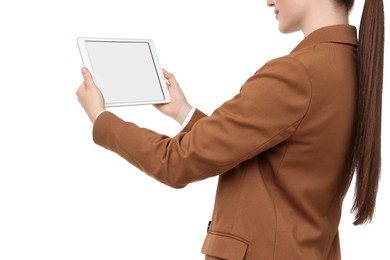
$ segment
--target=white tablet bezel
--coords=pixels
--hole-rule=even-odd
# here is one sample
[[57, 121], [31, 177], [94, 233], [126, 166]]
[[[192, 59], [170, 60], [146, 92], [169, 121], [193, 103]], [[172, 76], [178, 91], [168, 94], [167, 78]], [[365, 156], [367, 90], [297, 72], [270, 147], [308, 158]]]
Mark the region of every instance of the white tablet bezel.
[[[157, 54], [155, 46], [153, 40], [149, 39], [136, 39], [114, 38], [108, 38], [86, 37], [79, 37], [77, 40], [78, 45], [84, 67], [88, 68], [91, 73], [93, 78], [95, 79], [95, 73], [92, 66], [88, 51], [87, 52], [86, 42], [91, 42], [89, 41], [107, 43], [107, 42], [120, 43], [126, 42], [133, 43], [147, 43], [148, 45], [153, 62], [156, 74], [160, 85], [155, 87], [156, 91], [162, 91], [162, 100], [138, 100], [136, 101], [127, 99], [123, 96], [123, 100], [112, 102], [109, 100], [105, 100], [105, 106], [108, 107], [129, 106], [134, 105], [157, 104], [168, 103], [170, 102], [170, 98], [165, 78], [164, 78]], [[104, 93], [103, 89], [99, 89], [102, 91], [104, 97]]]

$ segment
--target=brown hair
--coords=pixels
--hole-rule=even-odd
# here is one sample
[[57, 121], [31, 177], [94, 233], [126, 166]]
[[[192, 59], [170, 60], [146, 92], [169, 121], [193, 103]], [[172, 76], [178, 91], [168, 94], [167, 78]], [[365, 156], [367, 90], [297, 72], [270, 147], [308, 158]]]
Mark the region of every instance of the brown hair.
[[[356, 170], [356, 178], [354, 202], [351, 211], [355, 213], [355, 219], [354, 224], [357, 225], [372, 221], [375, 209], [381, 166], [381, 123], [382, 101], [383, 75], [384, 43], [384, 13], [383, 0], [366, 0], [364, 6], [360, 24], [357, 53], [358, 69], [357, 111], [355, 135], [353, 151], [353, 161], [351, 169], [352, 175]], [[338, 0], [350, 10], [353, 6], [354, 0]]]

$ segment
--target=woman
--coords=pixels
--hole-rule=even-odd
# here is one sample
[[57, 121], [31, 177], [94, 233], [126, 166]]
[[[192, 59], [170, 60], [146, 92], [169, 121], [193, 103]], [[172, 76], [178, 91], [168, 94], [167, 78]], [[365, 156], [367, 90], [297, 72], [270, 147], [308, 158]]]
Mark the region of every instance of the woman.
[[160, 111], [183, 124], [183, 130], [172, 139], [123, 120], [104, 109], [104, 100], [86, 68], [82, 69], [84, 80], [77, 92], [79, 101], [94, 124], [93, 137], [96, 143], [118, 154], [146, 173], [169, 186], [180, 188], [192, 182], [219, 175], [219, 179], [213, 216], [202, 250], [207, 259], [340, 259], [338, 228], [343, 198], [356, 171], [356, 191], [353, 209], [356, 214], [355, 224], [361, 224], [371, 221], [374, 211], [380, 168], [381, 105], [383, 70], [384, 27], [383, 0], [366, 0], [360, 27], [358, 44], [355, 27], [348, 25], [348, 14], [353, 5], [353, 0], [268, 0], [267, 5], [273, 8], [279, 24], [279, 30], [284, 33], [302, 31], [305, 37], [289, 55], [269, 61], [244, 83], [238, 95], [221, 106], [209, 117], [189, 105], [173, 75], [164, 71], [172, 99], [172, 103], [156, 106]]

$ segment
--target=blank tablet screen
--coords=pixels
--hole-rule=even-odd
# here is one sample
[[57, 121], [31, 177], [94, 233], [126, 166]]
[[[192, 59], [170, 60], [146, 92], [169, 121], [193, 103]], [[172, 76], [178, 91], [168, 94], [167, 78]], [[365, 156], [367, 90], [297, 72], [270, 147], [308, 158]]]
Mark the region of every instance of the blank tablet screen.
[[106, 102], [106, 106], [115, 106], [137, 104], [146, 104], [168, 102], [167, 94], [164, 90], [166, 84], [159, 75], [158, 70], [162, 70], [152, 52], [152, 47], [148, 41], [112, 40], [106, 41], [89, 39], [84, 41], [85, 47], [93, 75], [96, 84], [102, 92]]

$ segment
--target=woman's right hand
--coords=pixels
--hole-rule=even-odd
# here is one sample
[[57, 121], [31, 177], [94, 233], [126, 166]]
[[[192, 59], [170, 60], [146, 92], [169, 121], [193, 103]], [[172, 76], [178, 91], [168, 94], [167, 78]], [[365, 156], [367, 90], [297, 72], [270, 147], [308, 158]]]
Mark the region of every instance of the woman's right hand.
[[168, 90], [170, 95], [171, 103], [159, 104], [154, 105], [159, 111], [175, 120], [180, 124], [182, 124], [190, 111], [191, 111], [192, 107], [187, 101], [182, 91], [173, 74], [170, 73], [163, 69], [163, 74], [167, 81]]

